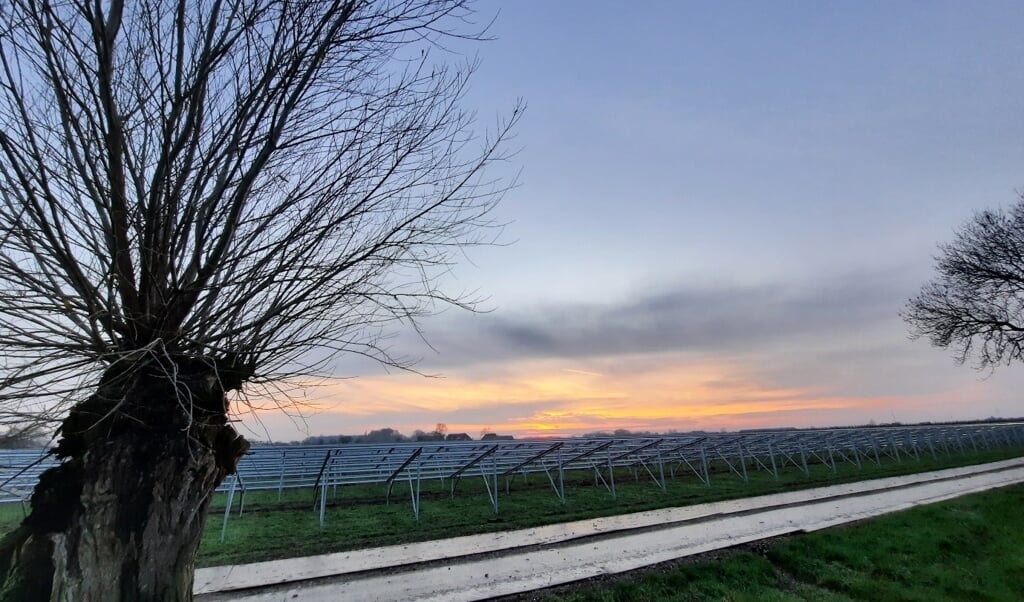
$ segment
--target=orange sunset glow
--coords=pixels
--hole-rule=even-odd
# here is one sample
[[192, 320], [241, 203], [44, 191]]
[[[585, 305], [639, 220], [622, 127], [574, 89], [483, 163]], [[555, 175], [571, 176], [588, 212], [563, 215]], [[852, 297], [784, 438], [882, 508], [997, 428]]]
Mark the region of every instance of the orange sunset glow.
[[[896, 410], [905, 417], [915, 408], [934, 407], [936, 403], [962, 405], [983, 394], [984, 382], [945, 394], [943, 398], [904, 396], [851, 396], [814, 388], [785, 388], [742, 378], [743, 366], [734, 363], [701, 361], [690, 358], [638, 356], [588, 360], [584, 367], [566, 367], [562, 361], [522, 361], [485, 374], [452, 374], [438, 379], [406, 374], [327, 380], [309, 390], [310, 405], [302, 411], [319, 432], [361, 432], [389, 426], [409, 435], [415, 430], [430, 430], [437, 422], [447, 423], [450, 432], [465, 432], [476, 438], [486, 430], [521, 437], [563, 437], [624, 428], [634, 431], [709, 430], [866, 423], [870, 420], [889, 421]], [[259, 412], [244, 419], [251, 423], [279, 419], [274, 412]]]

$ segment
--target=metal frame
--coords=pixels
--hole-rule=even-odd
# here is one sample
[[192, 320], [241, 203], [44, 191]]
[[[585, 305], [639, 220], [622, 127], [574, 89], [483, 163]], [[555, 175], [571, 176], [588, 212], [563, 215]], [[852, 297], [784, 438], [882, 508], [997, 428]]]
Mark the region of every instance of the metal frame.
[[[595, 486], [602, 485], [616, 498], [616, 471], [629, 471], [638, 482], [644, 473], [664, 494], [668, 492], [668, 480], [690, 475], [709, 488], [716, 470], [734, 474], [747, 484], [751, 471], [763, 472], [778, 480], [781, 470], [792, 466], [809, 478], [812, 465], [823, 466], [835, 474], [839, 461], [860, 469], [865, 461], [879, 465], [885, 460], [901, 463], [988, 449], [1024, 447], [1024, 423], [977, 423], [973, 424], [795, 430], [768, 430], [732, 433], [694, 433], [648, 437], [580, 438], [575, 439], [400, 443], [381, 445], [359, 444], [339, 446], [255, 446], [239, 463], [237, 474], [225, 480], [217, 490], [226, 495], [222, 539], [237, 496], [239, 516], [244, 512], [246, 492], [276, 491], [279, 502], [285, 490], [311, 490], [314, 494], [314, 508], [319, 511], [321, 527], [326, 519], [327, 497], [347, 485], [382, 485], [385, 503], [389, 505], [396, 482], [407, 482], [413, 514], [419, 520], [422, 482], [437, 479], [453, 498], [460, 480], [480, 477], [494, 513], [500, 512], [498, 479], [505, 478], [505, 495], [511, 495], [514, 478], [543, 473], [561, 504], [567, 503], [565, 472], [591, 472]], [[0, 450], [0, 502], [25, 502], [43, 471], [58, 463], [41, 449]]]

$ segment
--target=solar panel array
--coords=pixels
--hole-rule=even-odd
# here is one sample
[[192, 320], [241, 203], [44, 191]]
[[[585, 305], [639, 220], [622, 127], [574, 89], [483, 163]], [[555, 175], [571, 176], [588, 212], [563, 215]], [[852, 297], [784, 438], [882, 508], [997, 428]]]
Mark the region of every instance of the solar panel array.
[[667, 490], [666, 478], [687, 474], [711, 487], [714, 463], [746, 482], [750, 471], [764, 470], [778, 479], [779, 471], [791, 465], [809, 477], [811, 464], [823, 464], [835, 472], [840, 462], [855, 465], [950, 455], [1002, 448], [1024, 448], [1024, 423], [985, 423], [957, 425], [928, 425], [839, 429], [757, 431], [733, 433], [692, 433], [651, 437], [583, 438], [509, 441], [431, 442], [329, 446], [257, 447], [240, 464], [238, 474], [221, 486], [229, 495], [224, 516], [225, 529], [236, 491], [277, 490], [279, 497], [285, 489], [316, 488], [320, 522], [323, 526], [328, 491], [344, 485], [383, 485], [388, 499], [395, 484], [407, 484], [414, 514], [418, 519], [421, 482], [435, 479], [449, 487], [453, 497], [461, 479], [481, 479], [495, 512], [499, 510], [499, 479], [507, 482], [518, 475], [542, 474], [559, 500], [565, 502], [565, 472], [591, 470], [595, 480], [615, 496], [615, 470], [626, 468]]
[[[841, 462], [856, 465], [932, 457], [1001, 448], [1024, 448], [1024, 423], [984, 423], [956, 425], [929, 425], [838, 429], [755, 431], [734, 433], [692, 433], [647, 437], [578, 438], [534, 440], [454, 441], [320, 446], [255, 446], [240, 462], [237, 474], [225, 480], [218, 491], [228, 493], [224, 526], [237, 494], [240, 508], [246, 491], [277, 490], [279, 498], [286, 489], [315, 489], [322, 524], [328, 490], [347, 485], [383, 485], [389, 498], [396, 483], [408, 486], [414, 514], [419, 515], [419, 492], [422, 481], [438, 479], [455, 494], [460, 481], [467, 478], [481, 479], [496, 513], [499, 508], [499, 480], [534, 474], [544, 475], [558, 499], [565, 501], [565, 472], [586, 470], [615, 496], [615, 470], [626, 468], [649, 479], [664, 490], [667, 478], [688, 475], [711, 487], [714, 464], [746, 482], [750, 471], [765, 471], [777, 478], [780, 470], [789, 465], [809, 475], [810, 464], [822, 464], [835, 471]], [[0, 502], [24, 501], [33, 489], [40, 473], [55, 462], [41, 450], [0, 450]]]

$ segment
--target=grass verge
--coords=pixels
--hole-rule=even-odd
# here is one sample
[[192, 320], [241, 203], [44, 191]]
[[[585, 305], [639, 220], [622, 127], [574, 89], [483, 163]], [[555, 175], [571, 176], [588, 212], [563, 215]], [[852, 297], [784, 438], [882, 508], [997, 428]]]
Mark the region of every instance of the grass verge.
[[655, 600], [669, 602], [712, 601], [754, 602], [825, 601], [1018, 601], [1024, 599], [1024, 518], [1024, 484], [903, 511], [854, 525], [786, 538], [768, 546], [748, 546], [721, 559], [665, 565], [616, 579], [608, 578], [514, 598], [550, 602], [643, 602]]

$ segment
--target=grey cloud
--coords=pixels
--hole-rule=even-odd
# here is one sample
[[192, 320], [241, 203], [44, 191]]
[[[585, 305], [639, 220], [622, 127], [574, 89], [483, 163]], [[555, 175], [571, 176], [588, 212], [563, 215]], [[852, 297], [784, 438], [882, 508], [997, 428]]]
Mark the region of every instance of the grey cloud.
[[894, 271], [850, 274], [818, 282], [710, 288], [681, 285], [661, 291], [638, 292], [634, 301], [619, 303], [585, 303], [502, 309], [484, 315], [450, 314], [425, 323], [427, 336], [439, 353], [426, 357], [425, 365], [443, 367], [509, 359], [555, 357], [570, 358], [673, 351], [692, 351], [706, 353], [731, 353], [763, 350], [809, 338], [844, 337], [888, 322], [901, 329], [897, 315], [911, 288]]

